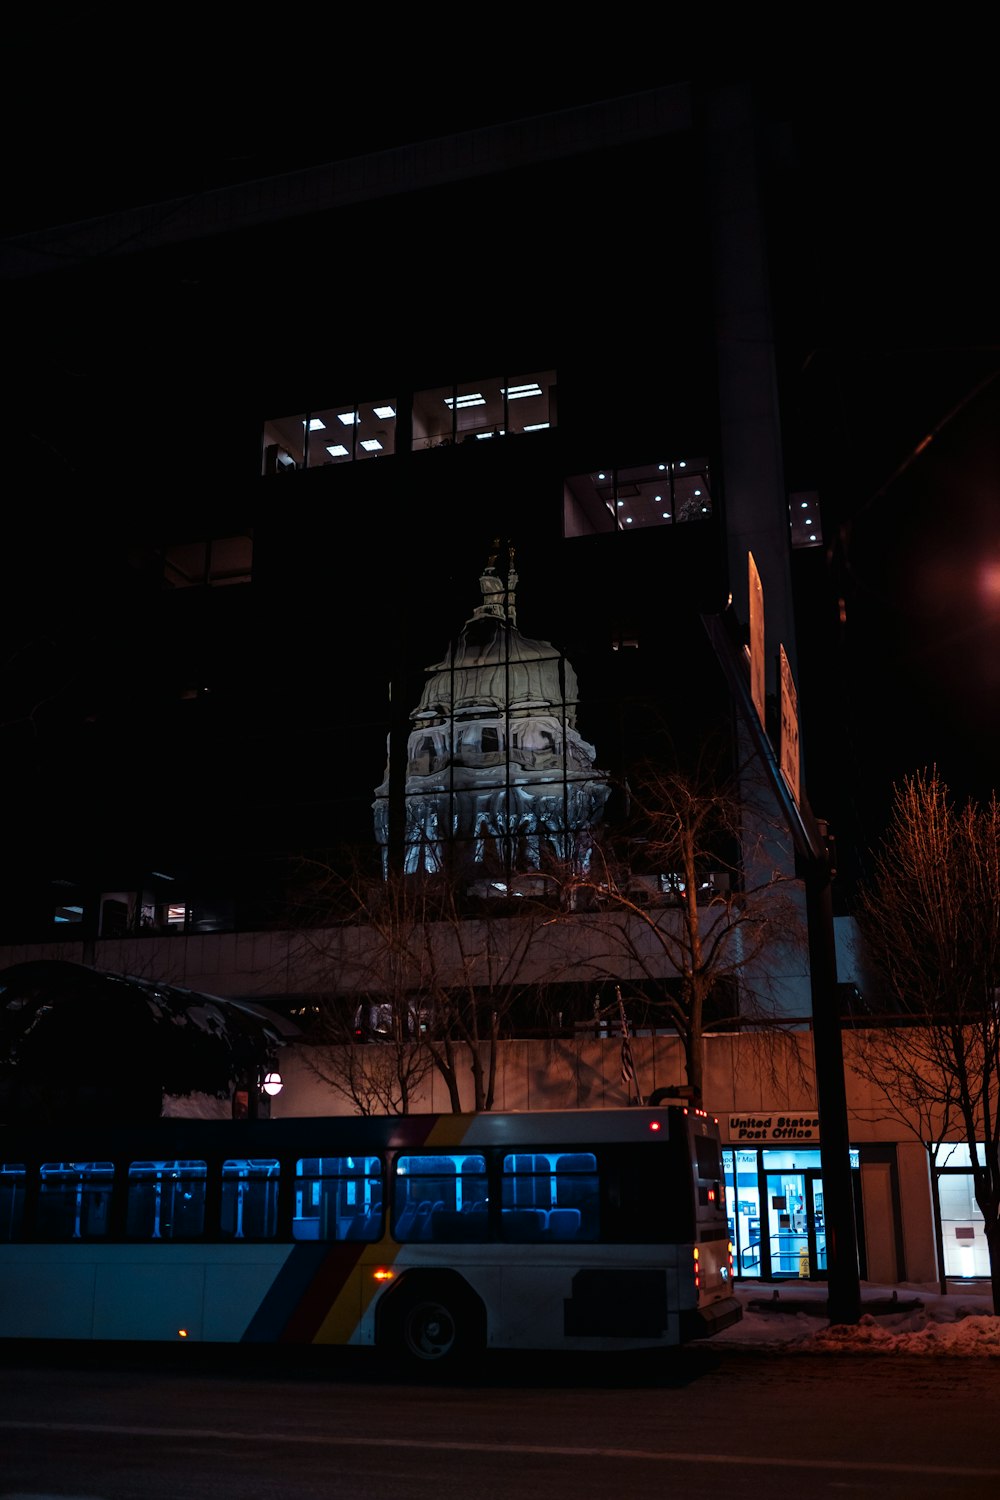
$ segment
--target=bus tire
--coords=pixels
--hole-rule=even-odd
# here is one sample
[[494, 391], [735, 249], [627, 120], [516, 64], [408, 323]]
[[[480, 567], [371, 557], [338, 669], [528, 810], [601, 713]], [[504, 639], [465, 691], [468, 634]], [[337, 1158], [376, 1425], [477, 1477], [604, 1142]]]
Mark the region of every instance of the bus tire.
[[401, 1361], [404, 1368], [414, 1372], [451, 1371], [465, 1367], [481, 1352], [485, 1344], [483, 1310], [478, 1300], [458, 1277], [443, 1279], [413, 1279], [401, 1286], [386, 1309], [383, 1343], [388, 1353]]

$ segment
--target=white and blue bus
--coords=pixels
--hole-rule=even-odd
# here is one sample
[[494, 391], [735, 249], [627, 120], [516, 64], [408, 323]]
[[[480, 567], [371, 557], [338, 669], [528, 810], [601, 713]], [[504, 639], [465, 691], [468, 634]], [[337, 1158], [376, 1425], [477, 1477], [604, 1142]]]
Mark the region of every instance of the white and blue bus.
[[141, 1127], [0, 1128], [0, 1339], [73, 1340], [375, 1346], [418, 1365], [447, 1365], [484, 1350], [631, 1350], [675, 1345], [712, 1335], [737, 1320], [718, 1124], [702, 1111], [674, 1105], [613, 1110], [213, 1121], [163, 1119]]

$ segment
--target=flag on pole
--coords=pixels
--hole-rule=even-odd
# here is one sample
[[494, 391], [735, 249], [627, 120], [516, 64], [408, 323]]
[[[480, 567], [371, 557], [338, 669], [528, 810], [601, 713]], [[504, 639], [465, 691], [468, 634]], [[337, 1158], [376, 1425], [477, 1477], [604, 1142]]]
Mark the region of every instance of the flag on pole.
[[621, 995], [620, 987], [616, 986], [616, 993], [619, 1011], [621, 1034], [621, 1080], [631, 1103], [634, 1092], [637, 1096], [637, 1090], [635, 1068], [631, 1049], [628, 1024]]

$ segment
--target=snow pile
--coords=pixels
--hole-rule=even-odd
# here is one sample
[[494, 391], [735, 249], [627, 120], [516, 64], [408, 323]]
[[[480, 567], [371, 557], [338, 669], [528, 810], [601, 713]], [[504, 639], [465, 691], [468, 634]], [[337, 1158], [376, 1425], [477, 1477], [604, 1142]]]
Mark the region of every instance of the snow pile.
[[800, 1349], [810, 1352], [858, 1352], [925, 1356], [1000, 1357], [1000, 1317], [983, 1315], [964, 1316], [949, 1322], [939, 1322], [922, 1312], [907, 1316], [900, 1315], [881, 1317], [863, 1314], [857, 1326], [839, 1325], [828, 1326], [796, 1346]]
[[808, 1353], [855, 1353], [949, 1357], [1000, 1358], [1000, 1316], [993, 1315], [990, 1290], [956, 1290], [943, 1295], [937, 1286], [908, 1285], [896, 1288], [861, 1283], [862, 1314], [857, 1325], [831, 1324], [827, 1321], [826, 1288], [822, 1283], [787, 1284], [778, 1289], [744, 1283], [735, 1288], [745, 1310], [741, 1322], [713, 1337], [713, 1343]]

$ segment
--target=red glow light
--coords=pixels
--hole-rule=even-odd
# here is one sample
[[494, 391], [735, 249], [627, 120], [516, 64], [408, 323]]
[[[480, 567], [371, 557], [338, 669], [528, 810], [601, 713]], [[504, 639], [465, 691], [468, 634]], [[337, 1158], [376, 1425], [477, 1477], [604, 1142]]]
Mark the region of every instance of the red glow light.
[[649, 1126], [650, 1130], [654, 1132], [659, 1131], [661, 1127], [659, 1121], [652, 1121]]

